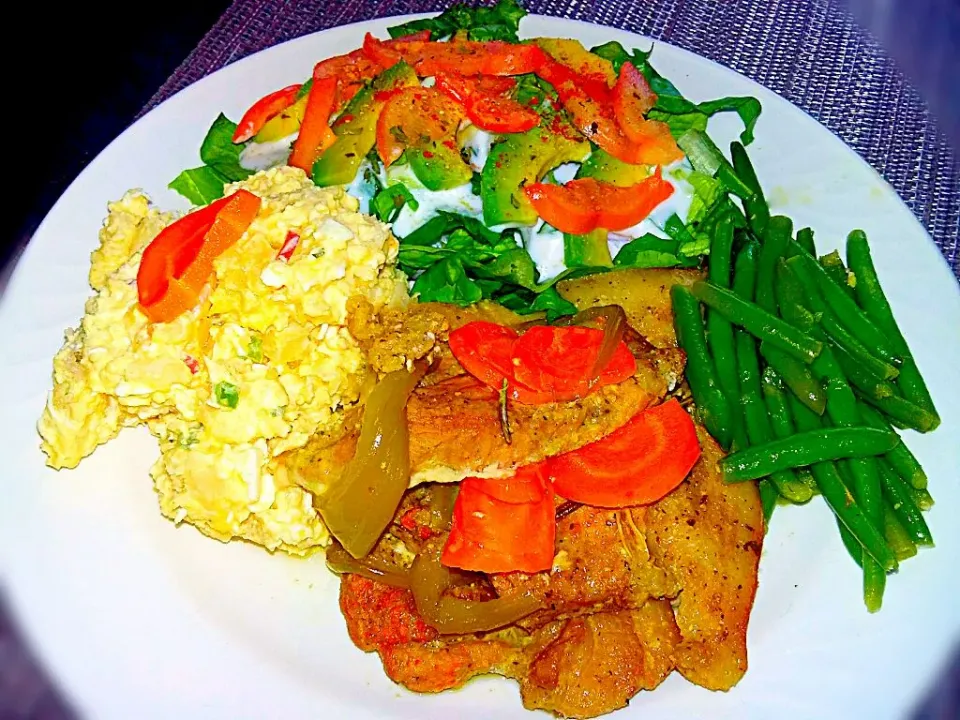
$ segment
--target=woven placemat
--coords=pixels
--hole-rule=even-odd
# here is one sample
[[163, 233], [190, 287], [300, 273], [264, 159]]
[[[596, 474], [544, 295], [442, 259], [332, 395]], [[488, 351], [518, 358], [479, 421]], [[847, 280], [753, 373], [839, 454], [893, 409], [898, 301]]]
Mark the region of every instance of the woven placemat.
[[[952, 151], [926, 106], [877, 42], [855, 24], [849, 15], [833, 0], [592, 0], [526, 0], [524, 4], [530, 12], [593, 22], [629, 30], [674, 44], [720, 63], [750, 77], [811, 114], [855, 150], [891, 184], [930, 233], [956, 276], [960, 278], [960, 156]], [[149, 109], [191, 83], [235, 60], [283, 41], [326, 28], [378, 17], [439, 10], [450, 4], [445, 0], [357, 0], [333, 2], [326, 0], [237, 0], [144, 109]]]
[[[833, 0], [524, 0], [531, 12], [594, 22], [629, 30], [671, 43], [721, 63], [757, 81], [808, 112], [847, 143], [890, 182], [935, 240], [956, 276], [960, 277], [960, 162], [919, 97], [881, 48]], [[441, 10], [448, 0], [237, 0], [144, 108], [143, 113], [190, 84], [233, 61], [283, 41], [323, 29], [377, 17]], [[0, 605], [0, 719], [65, 720], [73, 717], [21, 646], [5, 611]], [[923, 713], [928, 718], [955, 717], [956, 699], [947, 692]]]

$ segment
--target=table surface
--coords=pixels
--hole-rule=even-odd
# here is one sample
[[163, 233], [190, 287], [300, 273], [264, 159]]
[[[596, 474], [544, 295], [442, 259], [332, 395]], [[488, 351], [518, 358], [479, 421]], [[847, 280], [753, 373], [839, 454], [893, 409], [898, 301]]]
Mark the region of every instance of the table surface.
[[[960, 278], [960, 160], [946, 137], [960, 145], [960, 91], [956, 46], [960, 41], [960, 5], [954, 0], [919, 0], [913, 3], [890, 0], [850, 0], [848, 9], [831, 0], [597, 0], [591, 3], [566, 0], [528, 0], [524, 4], [532, 12], [591, 21], [622, 28], [670, 42], [739, 71], [801, 107], [844, 140], [888, 180], [928, 230], [955, 274]], [[321, 0], [236, 0], [142, 109], [146, 111], [187, 85], [239, 58], [282, 41], [325, 28], [377, 17], [440, 10], [449, 3], [442, 0], [356, 0], [352, 2]], [[15, 625], [0, 605], [0, 720], [65, 720], [74, 717], [18, 639]], [[921, 715], [926, 718], [960, 718], [957, 690], [960, 685], [960, 657], [938, 682]], [[869, 32], [858, 26], [848, 11], [852, 10]]]

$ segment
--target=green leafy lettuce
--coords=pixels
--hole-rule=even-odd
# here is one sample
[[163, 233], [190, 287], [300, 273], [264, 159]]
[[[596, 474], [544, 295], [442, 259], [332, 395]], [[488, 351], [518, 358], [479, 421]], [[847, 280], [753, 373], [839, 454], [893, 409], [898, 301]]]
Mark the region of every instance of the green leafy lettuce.
[[473, 7], [464, 3], [456, 3], [439, 15], [435, 17], [416, 20], [388, 28], [388, 32], [392, 38], [401, 37], [425, 30], [430, 30], [432, 40], [442, 40], [450, 37], [460, 31], [466, 31], [468, 39], [480, 41], [498, 40], [510, 42], [518, 42], [519, 21], [528, 14], [516, 0], [500, 0], [492, 7]]
[[172, 181], [168, 187], [182, 195], [196, 205], [205, 205], [223, 196], [225, 184], [242, 180], [250, 176], [253, 172], [241, 166], [239, 161], [240, 155], [247, 143], [234, 144], [232, 138], [237, 126], [221, 113], [216, 119], [208, 131], [201, 145], [200, 156], [203, 165], [185, 170]]
[[664, 122], [669, 126], [674, 137], [678, 138], [691, 128], [705, 131], [708, 118], [720, 112], [736, 112], [745, 125], [740, 137], [744, 145], [749, 145], [754, 139], [753, 131], [762, 109], [761, 103], [755, 97], [726, 97], [696, 104], [684, 98], [674, 85], [655, 70], [649, 61], [651, 51], [634, 50], [630, 53], [619, 43], [612, 41], [593, 48], [592, 52], [610, 61], [617, 73], [625, 62], [630, 62], [641, 71], [657, 96], [657, 102], [647, 117]]
[[411, 292], [419, 296], [421, 300], [453, 303], [465, 306], [483, 299], [493, 300], [521, 314], [543, 311], [551, 318], [576, 312], [575, 307], [558, 295], [552, 285], [560, 278], [540, 283], [536, 266], [528, 251], [518, 243], [516, 230], [492, 231], [475, 218], [447, 212], [442, 212], [401, 240], [398, 261], [401, 269], [415, 279]]

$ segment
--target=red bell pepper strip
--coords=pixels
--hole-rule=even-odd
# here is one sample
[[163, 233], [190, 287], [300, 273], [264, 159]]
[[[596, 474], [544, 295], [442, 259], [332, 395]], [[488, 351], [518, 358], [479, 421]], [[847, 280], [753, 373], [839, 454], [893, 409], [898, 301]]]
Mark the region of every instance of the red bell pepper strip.
[[[591, 389], [588, 384], [603, 341], [604, 333], [600, 329], [578, 326], [535, 326], [518, 338], [513, 347], [511, 361], [514, 376], [518, 382], [539, 392], [547, 394], [556, 401], [572, 400], [589, 394]], [[602, 369], [594, 386], [600, 386], [622, 382], [636, 373], [636, 360], [625, 344], [621, 341], [608, 362]]]
[[701, 451], [694, 422], [674, 397], [662, 404], [640, 412], [625, 425], [604, 438], [581, 448], [549, 459], [546, 463], [548, 475], [557, 494], [566, 499], [592, 506], [614, 508], [650, 504], [665, 496], [684, 480], [700, 457]]
[[540, 117], [538, 113], [503, 94], [516, 84], [511, 78], [488, 78], [497, 81], [505, 80], [508, 82], [484, 83], [485, 77], [469, 78], [454, 72], [436, 74], [436, 87], [462, 105], [468, 119], [480, 129], [497, 133], [510, 133], [525, 132], [540, 124]]
[[544, 61], [536, 71], [537, 75], [551, 84], [557, 92], [559, 98], [563, 104], [573, 96], [584, 92], [592, 101], [599, 103], [605, 103], [609, 102], [611, 95], [610, 89], [604, 80], [583, 75], [568, 66], [561, 63], [544, 53]]
[[404, 38], [385, 42], [369, 36], [365, 38], [363, 50], [371, 62], [396, 64], [398, 57], [411, 65], [420, 77], [434, 76], [440, 72], [458, 72], [463, 75], [518, 75], [533, 72], [541, 66], [546, 56], [540, 48], [534, 45], [517, 44], [498, 41], [484, 41], [453, 40], [442, 42], [411, 40]]
[[283, 260], [285, 262], [289, 262], [300, 241], [300, 236], [293, 231], [288, 231], [284, 243], [278, 252], [277, 259]]
[[372, 61], [386, 69], [403, 60], [404, 56], [396, 46], [403, 43], [423, 43], [429, 41], [430, 35], [430, 30], [422, 30], [404, 37], [387, 40], [380, 40], [369, 33], [365, 35], [362, 47], [363, 53]]
[[632, 227], [644, 219], [661, 203], [672, 195], [674, 187], [663, 179], [658, 168], [657, 172], [637, 184], [627, 187], [620, 187], [590, 178], [574, 180], [562, 185], [535, 183], [525, 186], [524, 191], [539, 216], [546, 222], [560, 231], [575, 234], [585, 234], [600, 228], [615, 231]]
[[213, 273], [213, 261], [240, 238], [255, 218], [261, 205], [260, 198], [245, 190], [239, 190], [231, 195], [187, 215], [165, 228], [144, 250], [138, 270], [137, 283], [140, 308], [152, 322], [169, 322], [196, 306], [204, 287]]
[[519, 468], [513, 477], [502, 479], [465, 478], [461, 483], [455, 504], [450, 534], [441, 554], [441, 562], [446, 566], [487, 573], [522, 572], [534, 573], [550, 569], [554, 560], [556, 527], [553, 493], [546, 482], [540, 464]]
[[337, 105], [339, 80], [333, 76], [314, 80], [309, 93], [298, 136], [294, 142], [288, 164], [301, 169], [310, 175], [314, 163], [321, 153], [333, 144], [336, 138], [330, 126], [329, 120]]
[[234, 143], [243, 143], [250, 139], [263, 127], [266, 122], [293, 104], [302, 84], [295, 84], [269, 94], [257, 101], [246, 111], [238, 124], [232, 139]]
[[398, 159], [407, 147], [426, 141], [440, 141], [445, 138], [455, 147], [454, 137], [463, 115], [463, 110], [458, 103], [437, 90], [431, 88], [409, 87], [390, 92], [377, 120], [376, 133], [376, 146], [381, 159], [387, 167]]
[[365, 83], [380, 74], [386, 67], [370, 58], [361, 48], [350, 53], [326, 59], [316, 64], [313, 73], [314, 82], [325, 79], [332, 78], [339, 81], [339, 103], [347, 103]]
[[684, 155], [677, 145], [667, 125], [659, 121], [647, 119], [646, 115], [658, 99], [646, 79], [631, 63], [624, 63], [613, 91], [613, 102], [614, 115], [619, 126], [628, 140], [643, 149], [638, 151], [646, 164], [666, 165], [681, 159]]

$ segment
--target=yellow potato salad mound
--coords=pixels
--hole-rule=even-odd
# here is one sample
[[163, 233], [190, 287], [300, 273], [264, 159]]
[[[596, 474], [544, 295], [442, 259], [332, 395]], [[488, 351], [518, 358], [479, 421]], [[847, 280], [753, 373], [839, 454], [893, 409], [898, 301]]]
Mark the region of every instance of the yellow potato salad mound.
[[[151, 470], [163, 514], [179, 523], [186, 521], [221, 541], [239, 538], [300, 555], [327, 544], [330, 539], [308, 492], [288, 481], [274, 459], [283, 451], [303, 445], [315, 432], [335, 429], [345, 408], [357, 402], [368, 371], [364, 356], [345, 327], [347, 299], [362, 294], [377, 307], [402, 305], [407, 299], [406, 278], [395, 267], [398, 244], [385, 225], [357, 211], [358, 202], [338, 188], [317, 188], [300, 169], [282, 167], [260, 172], [226, 190], [246, 189], [262, 198], [261, 210], [245, 234], [215, 262], [215, 276], [199, 306], [169, 323], [151, 323], [139, 308], [136, 278], [142, 250], [175, 217], [152, 208], [145, 194], [133, 190], [112, 205], [91, 258], [90, 284], [94, 291], [78, 329], [67, 330], [64, 345], [54, 359], [54, 386], [38, 426], [50, 467], [70, 469], [125, 427], [145, 425], [159, 440], [160, 456]], [[292, 232], [300, 238], [289, 262], [277, 255]]]

